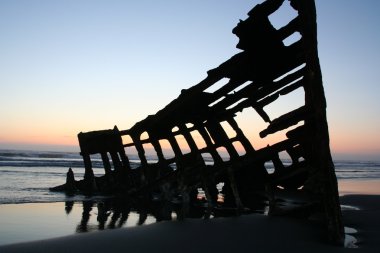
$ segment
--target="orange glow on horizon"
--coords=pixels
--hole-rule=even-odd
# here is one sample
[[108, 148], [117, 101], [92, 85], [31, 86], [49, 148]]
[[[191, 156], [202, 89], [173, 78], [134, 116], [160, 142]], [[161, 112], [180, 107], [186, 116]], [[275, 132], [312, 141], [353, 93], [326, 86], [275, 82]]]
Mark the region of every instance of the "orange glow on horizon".
[[[71, 129], [60, 126], [55, 128], [50, 125], [44, 125], [41, 127], [23, 124], [11, 129], [3, 129], [0, 133], [0, 144], [2, 148], [6, 148], [8, 144], [15, 144], [19, 146], [26, 145], [44, 145], [65, 146], [80, 147], [77, 139], [78, 127], [74, 130], [73, 123]], [[344, 154], [373, 155], [380, 154], [380, 141], [379, 137], [364, 133], [362, 134], [357, 134], [340, 131], [335, 131], [330, 129], [330, 147], [333, 154]], [[262, 139], [258, 133], [267, 127], [267, 123], [258, 120], [249, 116], [246, 118], [242, 118], [241, 122], [238, 121], [239, 126], [250, 141], [253, 147], [257, 150], [286, 139], [285, 135], [286, 131], [270, 135]], [[185, 138], [182, 136], [178, 136], [177, 140], [180, 147], [185, 153], [189, 152]], [[164, 153], [173, 154], [171, 144], [166, 140], [160, 142]], [[199, 148], [205, 147], [205, 143], [202, 137], [198, 134], [191, 135]], [[232, 137], [236, 135], [233, 129], [226, 127], [227, 136]], [[244, 148], [240, 145], [236, 145], [236, 148], [239, 153], [244, 153]]]
[[22, 134], [11, 134], [4, 136], [0, 136], [0, 143], [9, 143], [18, 144], [23, 145], [21, 144], [34, 145], [46, 145], [73, 146], [78, 145], [77, 134], [68, 135], [64, 136], [65, 135], [60, 135], [56, 133], [43, 133], [45, 134], [39, 133], [24, 133]]
[[380, 139], [378, 135], [372, 136], [366, 133], [362, 134], [357, 134], [341, 132], [340, 133], [330, 131], [330, 147], [333, 152], [340, 153], [345, 153], [368, 154], [374, 154], [378, 153], [380, 156]]

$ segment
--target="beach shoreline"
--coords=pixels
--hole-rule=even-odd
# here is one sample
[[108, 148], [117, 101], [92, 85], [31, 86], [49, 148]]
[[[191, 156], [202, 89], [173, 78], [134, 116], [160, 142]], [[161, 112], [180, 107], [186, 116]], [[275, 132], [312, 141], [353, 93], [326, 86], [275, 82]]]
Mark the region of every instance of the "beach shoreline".
[[[248, 250], [260, 252], [273, 252], [277, 251], [294, 252], [318, 252], [345, 252], [353, 250], [328, 244], [324, 227], [320, 223], [309, 220], [285, 217], [267, 216], [256, 214], [250, 214], [237, 217], [217, 218], [208, 220], [194, 219], [187, 219], [183, 221], [166, 221], [143, 226], [72, 235], [50, 239], [21, 243], [0, 246], [0, 252], [79, 252], [83, 251], [100, 252], [114, 252], [118, 251], [139, 252], [150, 252], [161, 250], [168, 252], [225, 252], [229, 251], [238, 252], [244, 252]], [[346, 227], [358, 231], [352, 235], [358, 240], [355, 252], [375, 252], [380, 246], [378, 239], [380, 235], [379, 231], [380, 221], [377, 216], [380, 209], [380, 195], [360, 195], [345, 195], [340, 198], [343, 209], [343, 219]]]
[[[125, 250], [136, 252], [146, 252], [163, 249], [167, 252], [175, 251], [192, 252], [198, 251], [211, 252], [224, 251], [245, 252], [251, 249], [260, 252], [282, 251], [305, 252], [305, 247], [316, 249], [315, 251], [307, 250], [307, 252], [334, 252], [353, 250], [329, 245], [326, 236], [325, 226], [312, 221], [287, 217], [271, 217], [255, 214], [226, 218], [216, 218], [208, 220], [194, 219], [187, 219], [183, 222], [176, 221], [155, 223], [155, 217], [148, 218], [148, 225], [138, 226], [139, 212], [128, 212], [128, 218], [121, 229], [108, 229], [115, 211], [112, 206], [105, 228], [101, 227], [98, 217], [100, 203], [106, 204], [106, 198], [81, 196], [67, 196], [62, 193], [47, 192], [48, 187], [61, 184], [67, 169], [63, 167], [57, 167], [52, 163], [45, 167], [33, 167], [35, 162], [46, 163], [46, 159], [33, 156], [32, 167], [22, 167], [23, 163], [17, 163], [18, 167], [1, 167], [2, 177], [0, 183], [2, 204], [0, 204], [0, 252], [62, 252], [91, 251], [95, 252]], [[379, 235], [377, 212], [380, 212], [380, 183], [379, 164], [371, 162], [338, 162], [336, 168], [340, 197], [343, 208], [343, 216], [345, 227], [356, 229], [357, 233], [352, 235], [357, 239], [359, 248], [354, 250], [358, 252], [372, 252], [380, 247], [376, 240]], [[76, 156], [64, 154], [64, 159], [59, 164], [78, 160]], [[276, 197], [281, 198], [292, 197], [280, 191]], [[118, 227], [121, 215], [113, 227]], [[14, 200], [15, 204], [4, 204]], [[295, 203], [299, 200], [290, 199]]]

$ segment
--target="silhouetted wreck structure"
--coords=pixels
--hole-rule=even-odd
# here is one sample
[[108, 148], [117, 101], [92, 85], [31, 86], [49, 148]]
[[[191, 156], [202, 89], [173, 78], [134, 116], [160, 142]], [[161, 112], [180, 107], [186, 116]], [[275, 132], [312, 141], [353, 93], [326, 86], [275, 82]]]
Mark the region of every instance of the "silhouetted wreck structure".
[[[308, 204], [314, 204], [324, 213], [331, 242], [342, 243], [344, 236], [337, 187], [337, 183], [330, 151], [325, 99], [317, 48], [317, 30], [315, 5], [313, 0], [290, 1], [292, 7], [298, 11], [298, 16], [280, 29], [275, 29], [267, 18], [283, 4], [283, 0], [268, 0], [250, 10], [247, 20], [241, 21], [232, 31], [239, 39], [238, 48], [243, 50], [217, 67], [209, 71], [207, 77], [195, 86], [181, 92], [178, 98], [156, 113], [137, 123], [129, 129], [123, 130], [114, 129], [81, 133], [78, 137], [85, 166], [84, 180], [75, 185], [85, 192], [107, 191], [135, 195], [155, 193], [168, 200], [180, 196], [186, 212], [186, 206], [196, 198], [198, 187], [205, 191], [209, 212], [216, 206], [218, 195], [217, 184], [223, 182], [224, 203], [240, 211], [246, 208], [254, 208], [255, 200], [265, 195], [273, 209], [277, 189], [299, 193], [306, 193], [311, 197]], [[262, 148], [256, 148], [238, 124], [236, 118], [239, 113], [250, 108], [267, 126], [259, 131], [260, 139], [278, 133], [282, 133], [282, 139]], [[304, 96], [304, 104], [275, 118], [269, 116], [265, 107], [294, 92], [302, 92]], [[91, 157], [95, 154], [100, 154], [104, 165], [105, 176], [100, 179], [94, 176]], [[130, 159], [126, 154], [125, 149], [135, 148], [141, 163], [138, 167], [131, 166]], [[285, 46], [283, 41], [297, 32], [301, 35], [299, 40]], [[152, 163], [147, 157], [148, 150], [154, 150], [158, 161]], [[173, 155], [168, 157], [164, 151], [169, 148], [173, 150]], [[218, 86], [223, 80], [225, 84], [209, 92], [210, 87]], [[275, 171], [268, 171], [268, 163], [273, 164]], [[283, 153], [290, 157], [289, 161], [282, 158]], [[183, 149], [184, 142], [189, 148], [189, 152]], [[251, 122], [251, 128], [257, 128], [255, 122]]]

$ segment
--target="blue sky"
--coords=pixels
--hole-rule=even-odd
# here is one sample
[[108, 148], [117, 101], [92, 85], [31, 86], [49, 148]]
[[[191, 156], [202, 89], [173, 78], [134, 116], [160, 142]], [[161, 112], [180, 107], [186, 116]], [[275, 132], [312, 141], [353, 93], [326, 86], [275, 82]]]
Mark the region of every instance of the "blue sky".
[[[245, 19], [248, 11], [260, 1], [236, 0], [180, 1], [168, 0], [164, 1], [70, 0], [0, 0], [0, 137], [0, 148], [77, 149], [76, 136], [77, 132], [112, 128], [115, 124], [121, 129], [126, 129], [149, 114], [153, 114], [179, 95], [181, 89], [191, 87], [206, 77], [206, 71], [217, 66], [239, 51], [235, 47], [238, 39], [230, 32], [240, 19]], [[377, 26], [380, 22], [380, 1], [372, 0], [316, 0], [319, 34], [319, 53], [328, 106], [328, 116], [333, 153], [340, 157], [349, 157], [353, 154], [366, 158], [377, 159], [380, 155], [379, 85], [378, 80], [380, 53], [380, 34]], [[282, 24], [294, 15], [284, 2], [284, 10], [271, 19], [274, 24]]]

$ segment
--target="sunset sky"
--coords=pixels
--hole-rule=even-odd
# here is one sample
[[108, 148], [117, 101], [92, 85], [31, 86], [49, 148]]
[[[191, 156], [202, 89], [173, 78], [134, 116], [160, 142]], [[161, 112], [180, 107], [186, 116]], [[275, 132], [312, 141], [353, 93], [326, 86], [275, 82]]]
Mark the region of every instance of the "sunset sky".
[[[121, 129], [127, 129], [150, 114], [154, 114], [179, 95], [181, 90], [193, 86], [206, 77], [207, 70], [214, 68], [238, 52], [235, 47], [238, 40], [231, 32], [239, 20], [247, 18], [247, 13], [260, 0], [206, 0], [182, 1], [166, 0], [162, 1], [82, 0], [0, 0], [0, 149], [34, 149], [75, 151], [79, 149], [76, 135], [80, 132], [112, 128], [116, 125]], [[380, 86], [378, 81], [380, 56], [380, 0], [316, 0], [318, 20], [319, 54], [328, 106], [327, 110], [332, 150], [335, 158], [369, 159], [380, 160]], [[270, 18], [275, 26], [285, 22], [295, 15], [285, 0], [282, 11]]]

